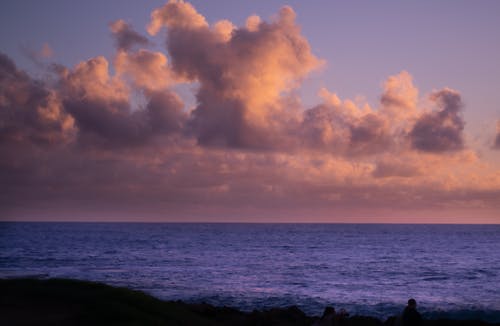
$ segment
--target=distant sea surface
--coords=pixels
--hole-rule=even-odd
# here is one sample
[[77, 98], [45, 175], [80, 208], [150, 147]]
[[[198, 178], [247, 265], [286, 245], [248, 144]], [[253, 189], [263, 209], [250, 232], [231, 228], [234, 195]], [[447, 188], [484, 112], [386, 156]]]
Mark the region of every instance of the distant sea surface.
[[320, 314], [326, 304], [346, 309], [352, 314], [362, 314], [384, 318], [401, 312], [410, 296], [417, 300], [420, 310], [426, 317], [479, 318], [490, 321], [500, 321], [500, 225], [386, 225], [326, 224], [153, 224], [131, 223], [16, 223], [2, 222], [0, 226], [0, 277], [72, 278], [96, 281], [142, 290], [162, 299], [179, 299], [191, 302], [206, 302], [220, 306], [225, 305], [247, 310], [297, 305], [308, 314]]

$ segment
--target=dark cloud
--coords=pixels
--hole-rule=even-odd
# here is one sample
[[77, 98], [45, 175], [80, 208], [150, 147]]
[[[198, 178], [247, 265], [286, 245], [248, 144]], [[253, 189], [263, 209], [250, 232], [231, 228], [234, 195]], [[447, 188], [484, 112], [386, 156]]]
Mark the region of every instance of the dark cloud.
[[302, 140], [303, 146], [311, 148], [316, 148], [339, 155], [355, 156], [358, 155], [368, 155], [386, 151], [392, 146], [391, 136], [390, 136], [387, 123], [383, 117], [375, 113], [369, 113], [358, 116], [354, 114], [344, 107], [335, 107], [327, 104], [323, 104], [311, 109], [305, 111], [304, 118], [301, 128], [303, 133]]
[[104, 100], [100, 101], [96, 99], [91, 100], [83, 99], [74, 99], [66, 98], [63, 103], [66, 109], [74, 118], [79, 131], [78, 136], [79, 143], [86, 146], [103, 146], [111, 148], [117, 147], [138, 145], [144, 143], [146, 135], [145, 130], [147, 127], [140, 113], [130, 112], [129, 102], [109, 102]]
[[7, 76], [14, 75], [18, 74], [17, 68], [14, 62], [6, 55], [2, 53], [0, 53], [0, 76], [2, 76], [2, 79], [6, 78]]
[[152, 93], [151, 97], [147, 105], [146, 110], [153, 133], [163, 134], [178, 133], [182, 132], [188, 116], [183, 111], [184, 104], [180, 98], [175, 94], [169, 91], [160, 91]]
[[391, 144], [390, 135], [389, 137], [386, 121], [376, 114], [368, 114], [360, 119], [358, 123], [350, 126], [351, 137], [350, 138], [350, 147], [352, 152], [355, 153], [366, 154], [382, 152], [388, 149]]
[[102, 57], [98, 57], [82, 62], [72, 69], [57, 66], [58, 79], [56, 83], [33, 79], [23, 71], [18, 69], [11, 59], [0, 53], [0, 143], [34, 143], [45, 146], [50, 145], [77, 143], [86, 147], [102, 147], [109, 148], [133, 146], [144, 146], [156, 136], [182, 133], [187, 116], [183, 111], [183, 101], [169, 89], [145, 92], [146, 105], [144, 109], [131, 107], [129, 89], [121, 80], [109, 75], [107, 60]]
[[497, 120], [497, 125], [496, 136], [495, 138], [493, 147], [496, 149], [500, 149], [500, 119], [498, 122]]
[[26, 142], [32, 142], [41, 145], [52, 145], [67, 142], [74, 132], [73, 118], [64, 112], [57, 94], [41, 81], [34, 80], [23, 71], [19, 70], [13, 62], [5, 55], [0, 53], [0, 142], [11, 142], [15, 143]]
[[92, 59], [82, 62], [73, 69], [62, 72], [59, 84], [65, 110], [71, 114], [79, 131], [78, 140], [80, 144], [88, 147], [101, 146], [109, 148], [145, 145], [156, 135], [168, 134], [181, 131], [185, 116], [182, 110], [183, 104], [179, 97], [168, 90], [149, 92], [145, 95], [148, 101], [145, 109], [131, 109], [129, 90], [121, 80], [109, 75], [107, 60], [102, 57], [97, 57]]
[[127, 51], [131, 49], [136, 46], [148, 46], [150, 43], [148, 39], [144, 36], [138, 33], [133, 29], [131, 25], [120, 19], [114, 22], [109, 25], [112, 33], [114, 37], [116, 45], [119, 50], [123, 50]]
[[465, 123], [461, 115], [462, 103], [460, 94], [453, 90], [447, 88], [432, 94], [431, 99], [442, 109], [438, 111], [424, 114], [418, 119], [409, 135], [411, 141], [412, 147], [418, 150], [428, 152], [440, 152], [460, 150], [464, 148], [463, 130]]
[[101, 57], [97, 57], [78, 64], [74, 69], [65, 71], [61, 76], [60, 81], [61, 96], [65, 108], [74, 118], [79, 131], [78, 136], [78, 141], [87, 146], [121, 146], [132, 144], [142, 143], [144, 135], [142, 131], [144, 128], [143, 119], [136, 119], [132, 117], [141, 115], [131, 112], [127, 90], [125, 85], [109, 76], [107, 59]]

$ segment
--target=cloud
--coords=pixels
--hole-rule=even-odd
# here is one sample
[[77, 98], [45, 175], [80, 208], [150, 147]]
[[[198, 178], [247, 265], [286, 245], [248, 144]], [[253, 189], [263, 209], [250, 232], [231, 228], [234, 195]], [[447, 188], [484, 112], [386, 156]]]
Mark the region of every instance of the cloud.
[[[463, 132], [465, 122], [462, 117], [461, 112], [463, 106], [460, 95], [457, 91], [446, 88], [431, 94], [429, 98], [432, 104], [438, 107], [435, 111], [429, 111], [422, 108], [418, 98], [418, 90], [413, 84], [411, 75], [406, 70], [396, 75], [390, 76], [384, 84], [379, 107], [375, 108], [363, 103], [356, 103], [348, 99], [342, 100], [334, 93], [322, 88], [319, 95], [324, 99], [322, 104], [304, 111], [300, 132], [303, 147], [324, 150], [337, 155], [358, 156], [371, 156], [392, 153], [396, 155], [413, 150], [438, 154], [459, 151], [465, 148]], [[375, 175], [385, 175], [388, 165], [384, 163]], [[396, 170], [400, 169], [394, 166]]]
[[430, 99], [435, 102], [441, 110], [424, 114], [418, 120], [409, 134], [413, 148], [426, 152], [443, 152], [460, 150], [464, 148], [463, 130], [465, 123], [461, 115], [462, 103], [460, 94], [452, 89], [446, 88], [432, 94]]
[[390, 142], [387, 131], [387, 125], [385, 121], [377, 115], [372, 113], [366, 115], [355, 124], [350, 126], [350, 134], [351, 132], [350, 143], [351, 147], [356, 151], [362, 152], [364, 153], [372, 151], [380, 151], [386, 148]]
[[496, 135], [493, 148], [494, 147], [496, 149], [500, 149], [500, 120], [498, 120], [497, 123], [496, 131]]
[[[179, 97], [167, 90], [159, 91], [152, 89], [148, 89], [148, 103], [145, 109], [132, 109], [130, 102], [130, 93], [126, 84], [117, 76], [110, 76], [107, 59], [101, 57], [97, 57], [78, 64], [74, 69], [64, 71], [61, 75], [60, 81], [61, 93], [65, 109], [72, 115], [79, 130], [78, 139], [81, 144], [87, 146], [102, 146], [110, 148], [117, 147], [143, 145], [157, 134], [167, 134], [180, 131], [179, 125], [183, 120], [184, 113], [182, 112], [183, 104]], [[136, 84], [148, 86], [148, 82], [143, 82], [144, 75], [138, 74], [135, 79]], [[141, 59], [141, 55], [150, 59], [150, 52], [139, 52], [137, 56], [131, 57]]]
[[419, 92], [416, 86], [414, 86], [412, 77], [407, 71], [403, 71], [398, 74], [391, 76], [387, 79], [383, 85], [383, 92], [380, 99], [381, 106], [380, 111], [388, 120], [394, 132], [408, 132], [410, 125], [414, 123], [419, 114], [418, 101], [418, 96]]
[[75, 100], [104, 101], [114, 104], [115, 109], [118, 110], [127, 102], [129, 94], [126, 86], [124, 82], [118, 78], [115, 78], [109, 74], [109, 64], [106, 58], [99, 56], [79, 63], [72, 69], [65, 69], [60, 72], [60, 88], [65, 97]]
[[321, 149], [336, 155], [364, 155], [371, 154], [386, 150], [390, 146], [391, 142], [388, 132], [386, 121], [377, 113], [373, 111], [368, 107], [364, 110], [359, 108], [351, 101], [347, 101], [337, 106], [325, 103], [308, 110], [304, 113], [304, 119], [301, 127], [303, 134], [303, 146]]
[[412, 76], [406, 71], [401, 71], [398, 75], [390, 76], [385, 82], [383, 86], [384, 91], [381, 97], [381, 102], [384, 108], [389, 107], [396, 107], [398, 108], [411, 109], [416, 107], [418, 95], [418, 90], [413, 84], [412, 80]]
[[[59, 68], [55, 82], [32, 79], [29, 75], [18, 69], [7, 56], [0, 53], [0, 142], [7, 144], [24, 143], [33, 143], [43, 146], [78, 144], [88, 148], [101, 147], [111, 149], [132, 146], [145, 146], [157, 136], [181, 133], [188, 115], [183, 111], [184, 104], [178, 95], [167, 89], [148, 88], [148, 82], [144, 82], [146, 104], [144, 108], [131, 108], [130, 88], [119, 77], [110, 75], [108, 61], [103, 57], [98, 57], [79, 63], [73, 69]], [[143, 85], [140, 78], [146, 76], [138, 74], [135, 84]], [[139, 51], [138, 58], [144, 54]]]
[[187, 119], [187, 114], [182, 111], [184, 105], [179, 96], [172, 92], [168, 91], [161, 92], [154, 92], [151, 97], [146, 107], [146, 111], [148, 115], [148, 120], [151, 126], [153, 133], [166, 134], [181, 132]]
[[102, 145], [113, 146], [139, 141], [138, 131], [142, 128], [139, 121], [132, 121], [129, 103], [129, 96], [127, 88], [121, 81], [110, 76], [108, 72], [108, 61], [103, 57], [97, 57], [80, 63], [72, 69], [67, 69], [60, 75], [60, 85], [64, 108], [75, 118], [75, 123], [79, 130], [78, 140], [88, 146], [98, 142]]
[[167, 27], [167, 48], [172, 60], [171, 64], [173, 72], [187, 79], [199, 82], [200, 86], [196, 96], [199, 103], [193, 112], [190, 125], [200, 144], [210, 146], [224, 146], [238, 148], [275, 148], [276, 129], [282, 129], [281, 120], [289, 112], [279, 105], [283, 94], [298, 86], [299, 81], [305, 77], [313, 70], [320, 66], [321, 62], [311, 52], [308, 42], [300, 33], [300, 29], [295, 22], [295, 14], [290, 7], [284, 7], [271, 23], [255, 21], [249, 30], [247, 27], [237, 28], [227, 21], [216, 22], [212, 29], [203, 17], [189, 4], [170, 0], [166, 5], [153, 12], [149, 30], [153, 34], [158, 32], [162, 26]]
[[401, 177], [404, 178], [410, 178], [414, 177], [419, 176], [423, 173], [422, 168], [417, 162], [398, 158], [399, 157], [389, 156], [391, 157], [386, 157], [377, 162], [375, 168], [372, 173], [373, 178]]
[[130, 25], [121, 20], [117, 20], [109, 26], [117, 42], [117, 52], [113, 63], [117, 73], [117, 78], [130, 79], [134, 88], [140, 89], [147, 92], [152, 92], [166, 89], [177, 81], [178, 81], [169, 68], [167, 56], [160, 52], [147, 50], [143, 48], [139, 49], [133, 48], [136, 46], [146, 46], [150, 44], [148, 39], [134, 31]]
[[[286, 6], [268, 21], [251, 15], [243, 26], [236, 26], [227, 19], [210, 24], [190, 3], [170, 0], [166, 5], [153, 11], [147, 31], [153, 35], [166, 28], [166, 52], [146, 49], [150, 42], [121, 20], [110, 25], [118, 48], [111, 61], [100, 55], [78, 63], [74, 67], [54, 66], [52, 75], [37, 79], [18, 68], [6, 55], [0, 55], [0, 158], [0, 182], [5, 190], [0, 195], [0, 215], [8, 217], [87, 218], [175, 220], [225, 219], [255, 221], [265, 216], [271, 219], [327, 221], [333, 219], [348, 221], [352, 218], [445, 215], [449, 217], [471, 214], [496, 218], [499, 207], [500, 172], [495, 164], [487, 162], [464, 144], [461, 94], [448, 88], [421, 97], [410, 73], [403, 71], [388, 78], [383, 84], [379, 103], [370, 105], [361, 99], [343, 98], [325, 88], [320, 90], [321, 102], [310, 107], [303, 106], [297, 91], [302, 81], [322, 65], [297, 25], [295, 11]], [[180, 95], [192, 91], [196, 101], [191, 108], [186, 108]]]
[[498, 209], [498, 175], [487, 185], [471, 187], [470, 178], [461, 178], [452, 183], [453, 176], [449, 168], [469, 168], [474, 162], [464, 164], [463, 158], [457, 157], [451, 162], [442, 161], [429, 170], [429, 175], [423, 173], [417, 178], [402, 170], [396, 176], [373, 176], [374, 165], [367, 162], [333, 157], [325, 154], [299, 155], [262, 151], [225, 150], [201, 147], [193, 143], [159, 143], [152, 147], [135, 148], [125, 151], [87, 152], [76, 150], [41, 152], [25, 158], [17, 156], [17, 163], [8, 169], [2, 167], [0, 177], [3, 185], [10, 189], [0, 197], [0, 210], [8, 217], [37, 212], [37, 216], [50, 217], [54, 219], [71, 217], [75, 219], [88, 218], [164, 220], [243, 220], [250, 221], [269, 220], [326, 221], [330, 220], [357, 221], [361, 217], [395, 218], [403, 216], [428, 216], [429, 212], [451, 218], [476, 212], [474, 216], [495, 216], [493, 211]]
[[44, 43], [39, 53], [40, 57], [45, 58], [50, 58], [54, 55], [54, 51], [52, 49], [49, 45], [48, 43]]
[[61, 101], [57, 94], [41, 81], [34, 80], [24, 72], [18, 69], [12, 60], [5, 55], [0, 53], [0, 143], [34, 143], [46, 146], [69, 142], [75, 134], [74, 119], [63, 110]]
[[118, 52], [115, 59], [114, 64], [118, 75], [131, 78], [136, 88], [143, 89], [149, 91], [155, 91], [165, 89], [169, 86], [174, 83], [175, 78], [168, 67], [167, 58], [164, 54], [143, 49], [133, 53], [122, 51]]
[[235, 31], [236, 27], [233, 23], [228, 20], [223, 20], [216, 22], [213, 27], [213, 30], [218, 39], [219, 42], [228, 42], [232, 37], [233, 32]]
[[301, 127], [301, 137], [304, 147], [315, 148], [337, 155], [357, 156], [370, 155], [396, 150], [403, 125], [411, 122], [405, 118], [394, 119], [394, 115], [383, 107], [377, 111], [365, 103], [360, 105], [348, 99], [342, 100], [334, 93], [322, 88], [320, 94], [324, 103], [305, 111]]
[[44, 61], [53, 57], [54, 56], [54, 52], [53, 50], [48, 43], [45, 42], [38, 50], [26, 45], [21, 46], [21, 51], [31, 60], [36, 64], [40, 66], [42, 66]]
[[141, 35], [134, 30], [131, 25], [121, 19], [111, 23], [109, 26], [112, 33], [114, 37], [117, 48], [120, 50], [128, 51], [129, 50], [136, 46], [148, 46], [150, 43], [148, 39], [145, 36]]
[[154, 10], [151, 15], [151, 20], [147, 30], [149, 34], [153, 35], [157, 34], [162, 27], [188, 29], [195, 29], [208, 27], [208, 24], [203, 16], [198, 13], [192, 5], [181, 0], [171, 0], [162, 7]]

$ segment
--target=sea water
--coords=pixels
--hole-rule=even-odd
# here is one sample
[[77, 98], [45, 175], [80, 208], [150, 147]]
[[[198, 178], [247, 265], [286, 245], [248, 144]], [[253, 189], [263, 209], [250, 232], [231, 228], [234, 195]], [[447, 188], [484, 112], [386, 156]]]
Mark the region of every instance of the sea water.
[[386, 318], [401, 311], [410, 296], [417, 300], [420, 310], [426, 317], [479, 318], [490, 321], [500, 321], [500, 225], [405, 225], [383, 224], [222, 224], [102, 223], [9, 223], [0, 223], [0, 277], [72, 278], [95, 281], [142, 290], [159, 298], [210, 303], [219, 306], [225, 305], [247, 310], [296, 305], [310, 315], [320, 314], [326, 305], [347, 309], [351, 314], [360, 314]]

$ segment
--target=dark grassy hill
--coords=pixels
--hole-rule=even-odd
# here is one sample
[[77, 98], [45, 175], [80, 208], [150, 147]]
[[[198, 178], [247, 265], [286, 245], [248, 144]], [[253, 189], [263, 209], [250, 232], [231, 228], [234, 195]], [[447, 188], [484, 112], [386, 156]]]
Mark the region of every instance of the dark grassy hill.
[[[306, 316], [298, 307], [282, 308], [246, 313], [228, 307], [216, 307], [206, 304], [187, 304], [180, 301], [163, 301], [141, 292], [93, 282], [62, 279], [41, 280], [37, 279], [0, 279], [0, 326], [67, 325], [240, 325], [244, 326], [255, 325], [291, 325], [311, 325], [318, 319]], [[394, 318], [389, 319], [383, 323], [379, 320], [371, 317], [354, 316], [343, 321], [342, 325], [350, 326], [365, 325], [394, 325]], [[492, 325], [478, 321], [429, 320], [423, 325], [432, 326], [442, 325], [453, 326]]]

